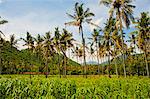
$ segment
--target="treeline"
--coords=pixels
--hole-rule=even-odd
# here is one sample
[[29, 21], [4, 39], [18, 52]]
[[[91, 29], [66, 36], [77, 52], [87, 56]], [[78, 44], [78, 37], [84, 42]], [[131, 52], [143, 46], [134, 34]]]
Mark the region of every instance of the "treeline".
[[[62, 74], [65, 76], [68, 74], [73, 74], [74, 70], [78, 74], [83, 74], [87, 78], [87, 74], [109, 74], [107, 75], [116, 74], [117, 78], [121, 73], [125, 76], [134, 74], [150, 76], [149, 70], [150, 56], [150, 17], [147, 12], [142, 12], [140, 16], [135, 19], [133, 15], [134, 10], [135, 6], [132, 4], [132, 0], [101, 0], [99, 4], [103, 4], [109, 8], [109, 17], [106, 22], [104, 28], [102, 28], [92, 22], [92, 18], [94, 17], [94, 13], [91, 12], [89, 8], [85, 9], [83, 4], [76, 2], [74, 9], [74, 13], [72, 14], [67, 13], [67, 15], [73, 20], [65, 23], [65, 26], [73, 26], [78, 27], [79, 33], [81, 34], [82, 42], [81, 44], [75, 43], [76, 40], [73, 38], [72, 33], [67, 30], [68, 29], [63, 29], [55, 28], [54, 33], [48, 32], [43, 36], [38, 34], [36, 38], [34, 37], [28, 32], [26, 38], [21, 38], [19, 39], [25, 42], [24, 46], [28, 47], [25, 49], [29, 52], [28, 56], [30, 60], [34, 59], [34, 63], [36, 60], [39, 65], [32, 63], [25, 63], [26, 65], [20, 64], [22, 65], [15, 65], [15, 68], [21, 66], [25, 66], [30, 67], [25, 70], [32, 71], [32, 67], [37, 67], [39, 72], [41, 67], [46, 73], [46, 78], [51, 69], [55, 67], [55, 69], [58, 72], [53, 74]], [[84, 33], [83, 24], [88, 24], [92, 25], [96, 27], [93, 31], [90, 38], [88, 38], [91, 42], [86, 42], [87, 38], [85, 38]], [[83, 60], [83, 66], [81, 67], [77, 66], [77, 64], [72, 66], [69, 63], [69, 59], [67, 54], [68, 52], [78, 60], [80, 59]], [[90, 57], [95, 57], [98, 64], [92, 73], [92, 66], [88, 66], [86, 62], [87, 54], [90, 53]], [[128, 39], [126, 40], [126, 34], [124, 30], [129, 29], [131, 24], [137, 29], [131, 32]], [[12, 35], [9, 42], [11, 47], [16, 47], [17, 41], [13, 35]], [[0, 45], [5, 47], [5, 42], [7, 42], [5, 39], [1, 37]], [[53, 63], [55, 59], [55, 54], [57, 54], [58, 61], [55, 66]], [[1, 57], [1, 68], [4, 68], [4, 64]], [[7, 21], [3, 20], [0, 23], [2, 24], [7, 23]], [[108, 62], [105, 65], [99, 64], [104, 62]], [[36, 59], [29, 56], [36, 55]], [[9, 64], [15, 62], [13, 59]], [[70, 67], [75, 68], [75, 69], [67, 69]], [[78, 72], [77, 68], [80, 68]], [[1, 47], [1, 52], [3, 51]], [[27, 62], [29, 61], [24, 61]]]

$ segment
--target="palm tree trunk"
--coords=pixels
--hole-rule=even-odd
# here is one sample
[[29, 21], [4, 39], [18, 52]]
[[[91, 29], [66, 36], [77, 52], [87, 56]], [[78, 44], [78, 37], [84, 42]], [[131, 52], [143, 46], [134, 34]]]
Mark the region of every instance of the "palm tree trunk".
[[64, 67], [63, 65], [64, 70], [63, 68], [63, 74], [66, 79], [66, 68], [67, 60], [66, 51], [65, 53], [62, 49], [63, 55], [63, 61]]
[[3, 45], [2, 44], [1, 39], [2, 41], [2, 39], [0, 34], [0, 74], [2, 74], [2, 54], [1, 56], [2, 52], [1, 51], [3, 50], [1, 49]]
[[82, 26], [80, 26], [82, 37], [83, 50], [83, 54], [84, 64], [84, 74], [87, 79], [87, 73], [86, 60], [85, 47], [85, 40], [83, 32]]
[[108, 76], [110, 77], [110, 70], [109, 72], [110, 64], [110, 52], [108, 56], [108, 61], [109, 65], [107, 67]]
[[121, 29], [121, 33], [122, 43], [122, 49], [123, 47], [122, 51], [123, 49], [122, 56], [123, 65], [124, 71], [124, 75], [126, 79], [126, 72], [125, 59], [125, 53], [124, 44], [123, 31]]
[[46, 79], [48, 76], [48, 58], [47, 56], [46, 63]]
[[66, 73], [67, 75], [66, 71], [67, 59], [66, 54], [64, 57], [64, 74], [66, 79]]
[[100, 77], [100, 70], [99, 57], [99, 52], [97, 44], [97, 40], [96, 43], [97, 52], [97, 56], [98, 68], [98, 74]]
[[[116, 60], [117, 56], [116, 58], [117, 55], [115, 54], [114, 60], [115, 58], [114, 62], [115, 60], [115, 65], [117, 78], [118, 78], [118, 69]], [[115, 46], [114, 51], [116, 52], [117, 51]]]
[[146, 45], [144, 44], [145, 49], [144, 53], [145, 61], [146, 65], [147, 77], [150, 77], [149, 70], [148, 62], [147, 57]]
[[[2, 74], [2, 64], [1, 53], [1, 47], [0, 49], [0, 74]], [[1, 39], [1, 38], [0, 37], [0, 39]], [[1, 46], [1, 45], [0, 44], [0, 46]]]
[[[31, 79], [31, 63], [29, 63], [30, 67], [29, 70], [30, 68], [30, 81]], [[31, 56], [29, 46], [28, 47], [29, 55], [29, 56], [31, 60]]]
[[114, 62], [115, 60], [115, 65], [117, 78], [118, 78], [118, 69], [116, 61], [116, 56], [115, 58]]
[[[102, 75], [104, 75], [103, 66], [101, 64], [102, 70]], [[103, 62], [102, 56], [101, 58], [100, 56], [101, 60], [100, 58], [101, 63], [100, 64], [104, 63]]]
[[123, 50], [122, 55], [122, 59], [123, 63], [124, 75], [126, 79], [126, 73], [125, 60], [125, 55], [124, 42], [123, 32], [122, 27], [122, 21], [120, 16], [120, 12], [118, 8], [119, 15], [120, 27], [121, 37], [122, 49]]
[[61, 78], [61, 74], [60, 65], [60, 54], [58, 54], [58, 62], [59, 74], [60, 79]]

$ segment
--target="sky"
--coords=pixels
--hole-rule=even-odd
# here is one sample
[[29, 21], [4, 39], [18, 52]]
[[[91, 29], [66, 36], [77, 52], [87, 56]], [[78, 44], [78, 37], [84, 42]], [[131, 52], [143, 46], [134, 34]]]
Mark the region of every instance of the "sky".
[[[18, 38], [25, 37], [27, 31], [31, 33], [34, 37], [38, 34], [44, 35], [45, 33], [49, 31], [53, 32], [55, 28], [56, 27], [65, 28], [64, 23], [72, 20], [65, 14], [68, 13], [73, 13], [74, 8], [74, 4], [77, 2], [84, 3], [84, 7], [86, 8], [88, 7], [95, 15], [95, 17], [93, 17], [93, 22], [98, 24], [99, 26], [103, 27], [105, 22], [108, 17], [108, 8], [104, 6], [99, 4], [99, 0], [0, 0], [0, 14], [1, 18], [6, 20], [9, 22], [8, 23], [2, 26], [0, 26], [0, 30], [2, 30], [6, 36], [4, 37], [9, 40], [9, 35], [14, 34], [15, 34], [16, 38]], [[132, 3], [137, 6], [134, 10], [134, 15], [135, 17], [139, 16], [141, 12], [145, 11], [150, 12], [150, 0], [136, 0]], [[78, 32], [78, 29], [74, 27], [66, 27], [68, 30], [72, 32], [75, 39], [80, 42], [81, 40], [81, 36]], [[92, 27], [86, 24], [85, 26], [84, 24], [84, 33], [86, 38], [87, 38], [91, 35], [91, 31]], [[23, 42], [19, 42], [19, 49], [26, 48], [22, 46]], [[131, 27], [131, 29], [125, 31], [127, 34], [135, 29]]]

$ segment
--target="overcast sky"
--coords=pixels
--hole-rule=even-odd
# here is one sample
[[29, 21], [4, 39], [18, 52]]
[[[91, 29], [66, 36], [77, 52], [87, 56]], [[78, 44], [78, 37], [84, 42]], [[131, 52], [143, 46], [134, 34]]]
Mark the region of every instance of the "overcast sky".
[[[54, 28], [57, 27], [63, 28], [64, 27], [64, 23], [69, 21], [71, 20], [67, 17], [66, 12], [71, 13], [73, 13], [74, 5], [77, 1], [85, 4], [85, 8], [88, 7], [94, 14], [95, 12], [95, 16], [93, 19], [94, 22], [101, 26], [103, 26], [103, 24], [106, 20], [108, 17], [108, 9], [105, 7], [101, 5], [99, 5], [99, 0], [0, 0], [0, 17], [1, 15], [2, 19], [5, 19], [9, 21], [10, 22], [2, 26], [0, 26], [0, 29], [5, 33], [7, 40], [9, 37], [9, 35], [14, 34], [17, 38], [24, 37], [25, 37], [27, 31], [28, 31], [34, 36], [38, 34], [44, 35], [45, 32], [50, 31], [54, 31]], [[134, 11], [134, 16], [139, 16], [141, 12], [145, 11], [150, 12], [150, 0], [135, 0], [134, 5], [135, 3], [136, 7]], [[73, 32], [74, 36], [74, 38], [80, 41], [81, 37], [78, 33], [78, 32], [77, 28], [72, 27], [68, 27], [66, 28]], [[86, 38], [90, 36], [91, 32], [91, 30], [89, 26], [87, 25], [85, 25], [84, 30]], [[126, 30], [127, 34], [134, 29], [129, 29], [131, 30]], [[20, 48], [24, 48], [21, 45], [23, 44], [19, 44]]]

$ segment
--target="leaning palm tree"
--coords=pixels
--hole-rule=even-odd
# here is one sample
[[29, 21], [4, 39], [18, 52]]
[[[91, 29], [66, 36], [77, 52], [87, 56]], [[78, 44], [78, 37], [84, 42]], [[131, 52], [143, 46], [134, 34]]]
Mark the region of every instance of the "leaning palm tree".
[[72, 40], [73, 42], [74, 40], [72, 36], [72, 33], [69, 32], [65, 29], [64, 28], [60, 38], [60, 49], [63, 55], [63, 61], [64, 67], [63, 65], [64, 70], [63, 75], [64, 73], [64, 77], [66, 77], [66, 69], [67, 67], [66, 68], [67, 62], [67, 58], [68, 60], [66, 53], [67, 49], [73, 46]]
[[51, 36], [51, 32], [47, 32], [44, 37], [44, 40], [42, 48], [43, 50], [43, 55], [45, 60], [46, 70], [46, 79], [48, 76], [48, 69], [49, 61], [52, 61], [52, 57], [54, 56], [55, 51], [54, 47], [53, 38]]
[[[1, 49], [4, 44], [4, 40], [5, 41], [2, 37], [2, 36], [3, 34], [4, 35], [2, 31], [0, 29], [0, 75], [2, 71], [2, 64], [1, 51], [3, 49]], [[4, 20], [0, 20], [0, 25], [2, 25], [6, 23], [8, 23], [8, 21]], [[1, 18], [1, 17], [0, 16], [0, 18]], [[2, 34], [2, 35], [1, 35], [1, 34]]]
[[81, 33], [82, 37], [83, 52], [84, 54], [84, 65], [85, 67], [84, 70], [85, 68], [84, 72], [87, 78], [86, 71], [86, 60], [85, 45], [85, 40], [83, 30], [83, 23], [91, 23], [91, 17], [95, 15], [91, 12], [90, 13], [90, 9], [88, 8], [85, 10], [84, 11], [83, 4], [79, 4], [78, 2], [76, 3], [75, 4], [75, 10], [74, 8], [75, 12], [73, 15], [67, 13], [68, 16], [74, 20], [72, 21], [64, 24], [66, 25], [70, 25], [77, 26], [79, 29], [79, 33]]
[[150, 52], [149, 49], [150, 49], [149, 44], [150, 46], [150, 26], [149, 28], [150, 20], [150, 15], [149, 17], [148, 13], [145, 12], [141, 13], [141, 15], [140, 19], [138, 19], [136, 23], [137, 24], [136, 27], [138, 30], [137, 29], [138, 35], [137, 33], [138, 42], [137, 40], [138, 46], [144, 53], [146, 68], [147, 72], [147, 76], [150, 77], [149, 71], [148, 56]]
[[124, 75], [126, 78], [126, 74], [125, 61], [125, 55], [124, 40], [123, 26], [123, 22], [128, 29], [129, 27], [129, 26], [132, 20], [134, 20], [133, 13], [133, 8], [135, 8], [135, 6], [131, 4], [133, 0], [101, 0], [100, 3], [105, 5], [110, 8], [109, 12], [110, 14], [109, 18], [115, 17], [117, 21], [116, 24], [116, 25], [118, 28], [120, 32], [122, 40], [122, 46], [123, 52], [122, 50], [123, 61]]

